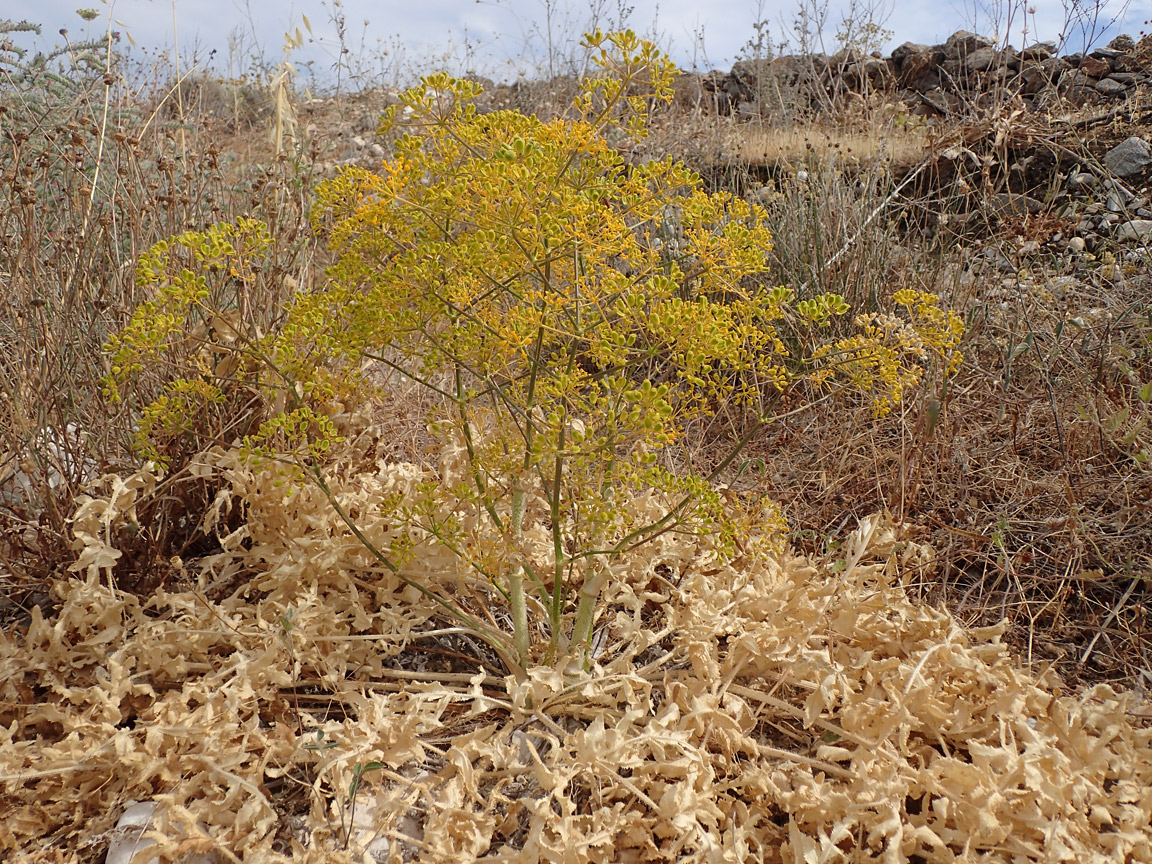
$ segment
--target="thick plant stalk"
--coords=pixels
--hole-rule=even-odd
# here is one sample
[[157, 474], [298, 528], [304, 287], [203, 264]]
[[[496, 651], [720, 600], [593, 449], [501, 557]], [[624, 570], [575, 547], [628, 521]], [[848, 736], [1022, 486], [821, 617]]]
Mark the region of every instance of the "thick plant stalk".
[[[527, 659], [530, 643], [528, 627], [526, 598], [524, 586], [523, 543], [523, 523], [527, 499], [527, 493], [521, 479], [513, 487], [509, 528], [509, 532], [514, 558], [508, 586], [510, 610], [513, 619], [514, 647], [522, 667]], [[542, 325], [537, 330], [534, 348], [530, 361], [530, 371], [526, 402], [525, 448], [521, 470], [527, 475], [533, 460], [533, 440], [535, 432], [533, 417], [537, 381], [542, 365], [542, 347], [544, 343], [544, 329]]]
[[514, 632], [514, 648], [522, 666], [526, 660], [529, 649], [529, 640], [526, 599], [524, 587], [524, 569], [522, 561], [522, 528], [527, 496], [525, 491], [519, 484], [513, 493], [510, 520], [510, 538], [515, 556], [515, 562], [509, 577], [509, 600]]
[[576, 618], [573, 631], [573, 645], [586, 650], [591, 642], [595, 613], [601, 591], [606, 581], [610, 571], [602, 556], [597, 556], [593, 561], [590, 571], [586, 576], [580, 590]]

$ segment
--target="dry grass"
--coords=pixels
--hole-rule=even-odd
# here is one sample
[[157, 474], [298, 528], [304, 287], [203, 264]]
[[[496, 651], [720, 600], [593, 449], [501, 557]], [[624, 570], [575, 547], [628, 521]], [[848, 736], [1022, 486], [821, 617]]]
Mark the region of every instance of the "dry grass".
[[[1068, 680], [1140, 686], [1150, 667], [1143, 603], [1152, 557], [1148, 502], [1152, 500], [1152, 473], [1133, 458], [1148, 437], [1137, 428], [1142, 409], [1135, 383], [1152, 380], [1147, 276], [1113, 284], [1092, 276], [1006, 280], [999, 271], [983, 272], [951, 285], [944, 270], [934, 285], [969, 321], [965, 366], [946, 392], [927, 388], [890, 417], [878, 421], [867, 407], [826, 402], [782, 422], [748, 449], [767, 466], [763, 476], [748, 485], [784, 503], [795, 524], [795, 543], [817, 556], [834, 555], [856, 519], [879, 509], [923, 526], [944, 564], [942, 573], [913, 587], [926, 602], [942, 602], [971, 625], [1008, 620], [1010, 637], [1034, 669], [1053, 661]], [[914, 259], [891, 276], [899, 285], [926, 279]], [[1083, 328], [1067, 323], [1093, 309]]]
[[[0, 824], [0, 841], [28, 861], [99, 860], [143, 833], [114, 825], [129, 798], [155, 803], [155, 852], [233, 852], [237, 860], [335, 862], [366, 861], [366, 847], [405, 861], [710, 861], [731, 849], [742, 861], [788, 862], [812, 859], [822, 847], [831, 860], [907, 859], [944, 864], [972, 852], [991, 862], [1043, 861], [1053, 833], [1077, 860], [1139, 860], [1152, 850], [1152, 800], [1142, 794], [1152, 775], [1152, 734], [1132, 712], [1135, 700], [1102, 687], [1082, 695], [1059, 695], [1056, 678], [1021, 671], [994, 627], [969, 631], [946, 612], [915, 601], [903, 585], [933, 576], [934, 557], [909, 528], [878, 516], [860, 521], [822, 566], [773, 551], [753, 529], [739, 560], [717, 563], [709, 539], [667, 534], [616, 561], [596, 663], [587, 673], [544, 662], [522, 679], [508, 674], [370, 558], [314, 487], [286, 499], [274, 470], [254, 470], [220, 447], [201, 462], [220, 482], [219, 500], [246, 513], [221, 552], [186, 570], [146, 604], [103, 583], [101, 562], [130, 526], [130, 510], [155, 479], [143, 472], [83, 503], [76, 524], [84, 546], [76, 577], [60, 585], [61, 610], [48, 622], [37, 611], [15, 639], [1, 634], [0, 775], [10, 813]], [[373, 459], [390, 443], [364, 433], [332, 476], [336, 493], [378, 543], [402, 529], [375, 508], [381, 496], [400, 490], [415, 503], [431, 471]], [[411, 569], [445, 590], [480, 598], [444, 561], [452, 556], [428, 535], [419, 538]], [[61, 703], [23, 698], [49, 683]]]
[[[220, 148], [216, 117], [171, 117], [167, 90], [158, 95], [133, 91], [116, 75], [77, 73], [68, 86], [29, 85], [0, 91], [4, 133], [0, 146], [0, 273], [4, 286], [0, 316], [0, 516], [7, 541], [0, 548], [0, 557], [9, 573], [7, 604], [23, 605], [25, 590], [40, 595], [40, 581], [51, 579], [70, 553], [69, 518], [75, 493], [104, 471], [129, 469], [138, 462], [131, 439], [140, 408], [150, 397], [145, 387], [116, 405], [103, 396], [101, 382], [108, 369], [102, 347], [146, 298], [137, 286], [134, 260], [154, 244], [188, 230], [247, 215], [266, 220], [278, 240], [273, 255], [248, 290], [259, 295], [264, 327], [274, 323], [292, 282], [307, 282], [309, 262], [303, 219], [307, 171], [285, 157], [253, 165]], [[185, 541], [153, 535], [160, 558], [172, 553]], [[192, 526], [175, 532], [186, 537]]]
[[745, 124], [734, 135], [734, 156], [748, 163], [800, 167], [833, 159], [848, 165], [871, 165], [877, 163], [895, 166], [915, 165], [927, 156], [933, 143], [931, 130], [921, 121], [903, 115], [897, 119], [875, 120], [860, 124], [863, 128], [848, 126], [833, 126], [822, 122], [800, 123], [783, 125]]

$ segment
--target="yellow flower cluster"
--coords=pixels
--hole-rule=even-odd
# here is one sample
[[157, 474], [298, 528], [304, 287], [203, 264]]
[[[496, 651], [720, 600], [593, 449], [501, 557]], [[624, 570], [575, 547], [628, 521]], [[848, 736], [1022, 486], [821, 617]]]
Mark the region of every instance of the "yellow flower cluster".
[[883, 416], [900, 404], [906, 391], [919, 384], [927, 368], [934, 368], [943, 376], [951, 375], [958, 370], [963, 359], [959, 346], [964, 331], [962, 319], [953, 311], [941, 309], [937, 296], [913, 289], [902, 289], [891, 295], [895, 311], [855, 317], [858, 333], [817, 349], [813, 356], [821, 365], [816, 379], [824, 382], [839, 376], [870, 395], [875, 416]]

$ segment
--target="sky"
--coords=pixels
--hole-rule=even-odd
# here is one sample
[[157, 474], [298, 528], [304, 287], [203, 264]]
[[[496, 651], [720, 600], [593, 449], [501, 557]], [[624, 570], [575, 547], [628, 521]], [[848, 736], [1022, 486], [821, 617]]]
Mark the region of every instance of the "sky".
[[[680, 67], [728, 70], [756, 37], [755, 21], [763, 21], [774, 45], [786, 38], [796, 45], [792, 24], [800, 9], [819, 10], [823, 0], [569, 0], [33, 0], [3, 0], [0, 16], [43, 25], [41, 39], [20, 38], [20, 44], [40, 50], [60, 43], [59, 29], [66, 28], [70, 40], [103, 34], [108, 26], [130, 37], [138, 56], [162, 56], [178, 45], [181, 58], [240, 74], [262, 63], [266, 69], [288, 56], [306, 76], [320, 83], [335, 74], [336, 58], [344, 58], [342, 75], [378, 84], [409, 84], [413, 76], [443, 68], [453, 73], [476, 72], [503, 81], [531, 75], [576, 54], [575, 41], [599, 11], [599, 23], [607, 29], [630, 7], [624, 23], [643, 35], [653, 36]], [[885, 52], [905, 41], [936, 44], [960, 28], [999, 38], [1019, 48], [1026, 42], [1064, 39], [1067, 51], [1081, 50], [1087, 34], [1095, 32], [1094, 45], [1102, 45], [1122, 31], [1138, 39], [1152, 13], [1151, 0], [1013, 0], [826, 0], [825, 48], [834, 49], [836, 31], [853, 2], [857, 10], [873, 10], [873, 21], [893, 35], [880, 46]], [[299, 30], [303, 42], [284, 55], [285, 34]], [[96, 10], [100, 17], [87, 24], [75, 12], [84, 6]], [[341, 17], [344, 25], [343, 54], [337, 21]], [[546, 48], [551, 31], [553, 50]]]

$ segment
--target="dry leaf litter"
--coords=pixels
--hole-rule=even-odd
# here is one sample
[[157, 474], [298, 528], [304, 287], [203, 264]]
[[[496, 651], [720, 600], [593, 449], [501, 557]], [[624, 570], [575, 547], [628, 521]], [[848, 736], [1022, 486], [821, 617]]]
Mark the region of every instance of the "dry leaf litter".
[[[286, 486], [276, 471], [250, 469], [233, 453], [216, 449], [196, 469], [220, 488], [203, 528], [221, 533], [219, 554], [186, 565], [192, 587], [159, 591], [143, 601], [114, 587], [121, 556], [115, 538], [137, 521], [135, 507], [158, 483], [154, 473], [106, 477], [74, 514], [74, 576], [56, 584], [58, 611], [48, 620], [34, 607], [29, 622], [0, 636], [0, 859], [15, 861], [217, 861], [798, 862], [1152, 862], [1152, 735], [1131, 696], [1104, 687], [1064, 696], [1055, 677], [1027, 673], [999, 640], [999, 629], [968, 630], [944, 610], [910, 603], [900, 583], [931, 571], [932, 551], [909, 539], [909, 530], [878, 516], [860, 522], [841, 561], [817, 566], [750, 537], [741, 557], [725, 565], [705, 538], [667, 534], [617, 562], [602, 622], [604, 640], [591, 673], [577, 676], [564, 665], [536, 667], [522, 680], [481, 667], [431, 670], [422, 651], [454, 631], [433, 605], [376, 563], [315, 488]], [[385, 496], [426, 494], [433, 470], [382, 461], [367, 470], [349, 463], [330, 479], [338, 497], [374, 542], [386, 547], [401, 529], [379, 512]], [[427, 536], [410, 536], [417, 547], [407, 574], [468, 602], [478, 595], [452, 554]], [[223, 528], [234, 507], [245, 515], [239, 530]]]

